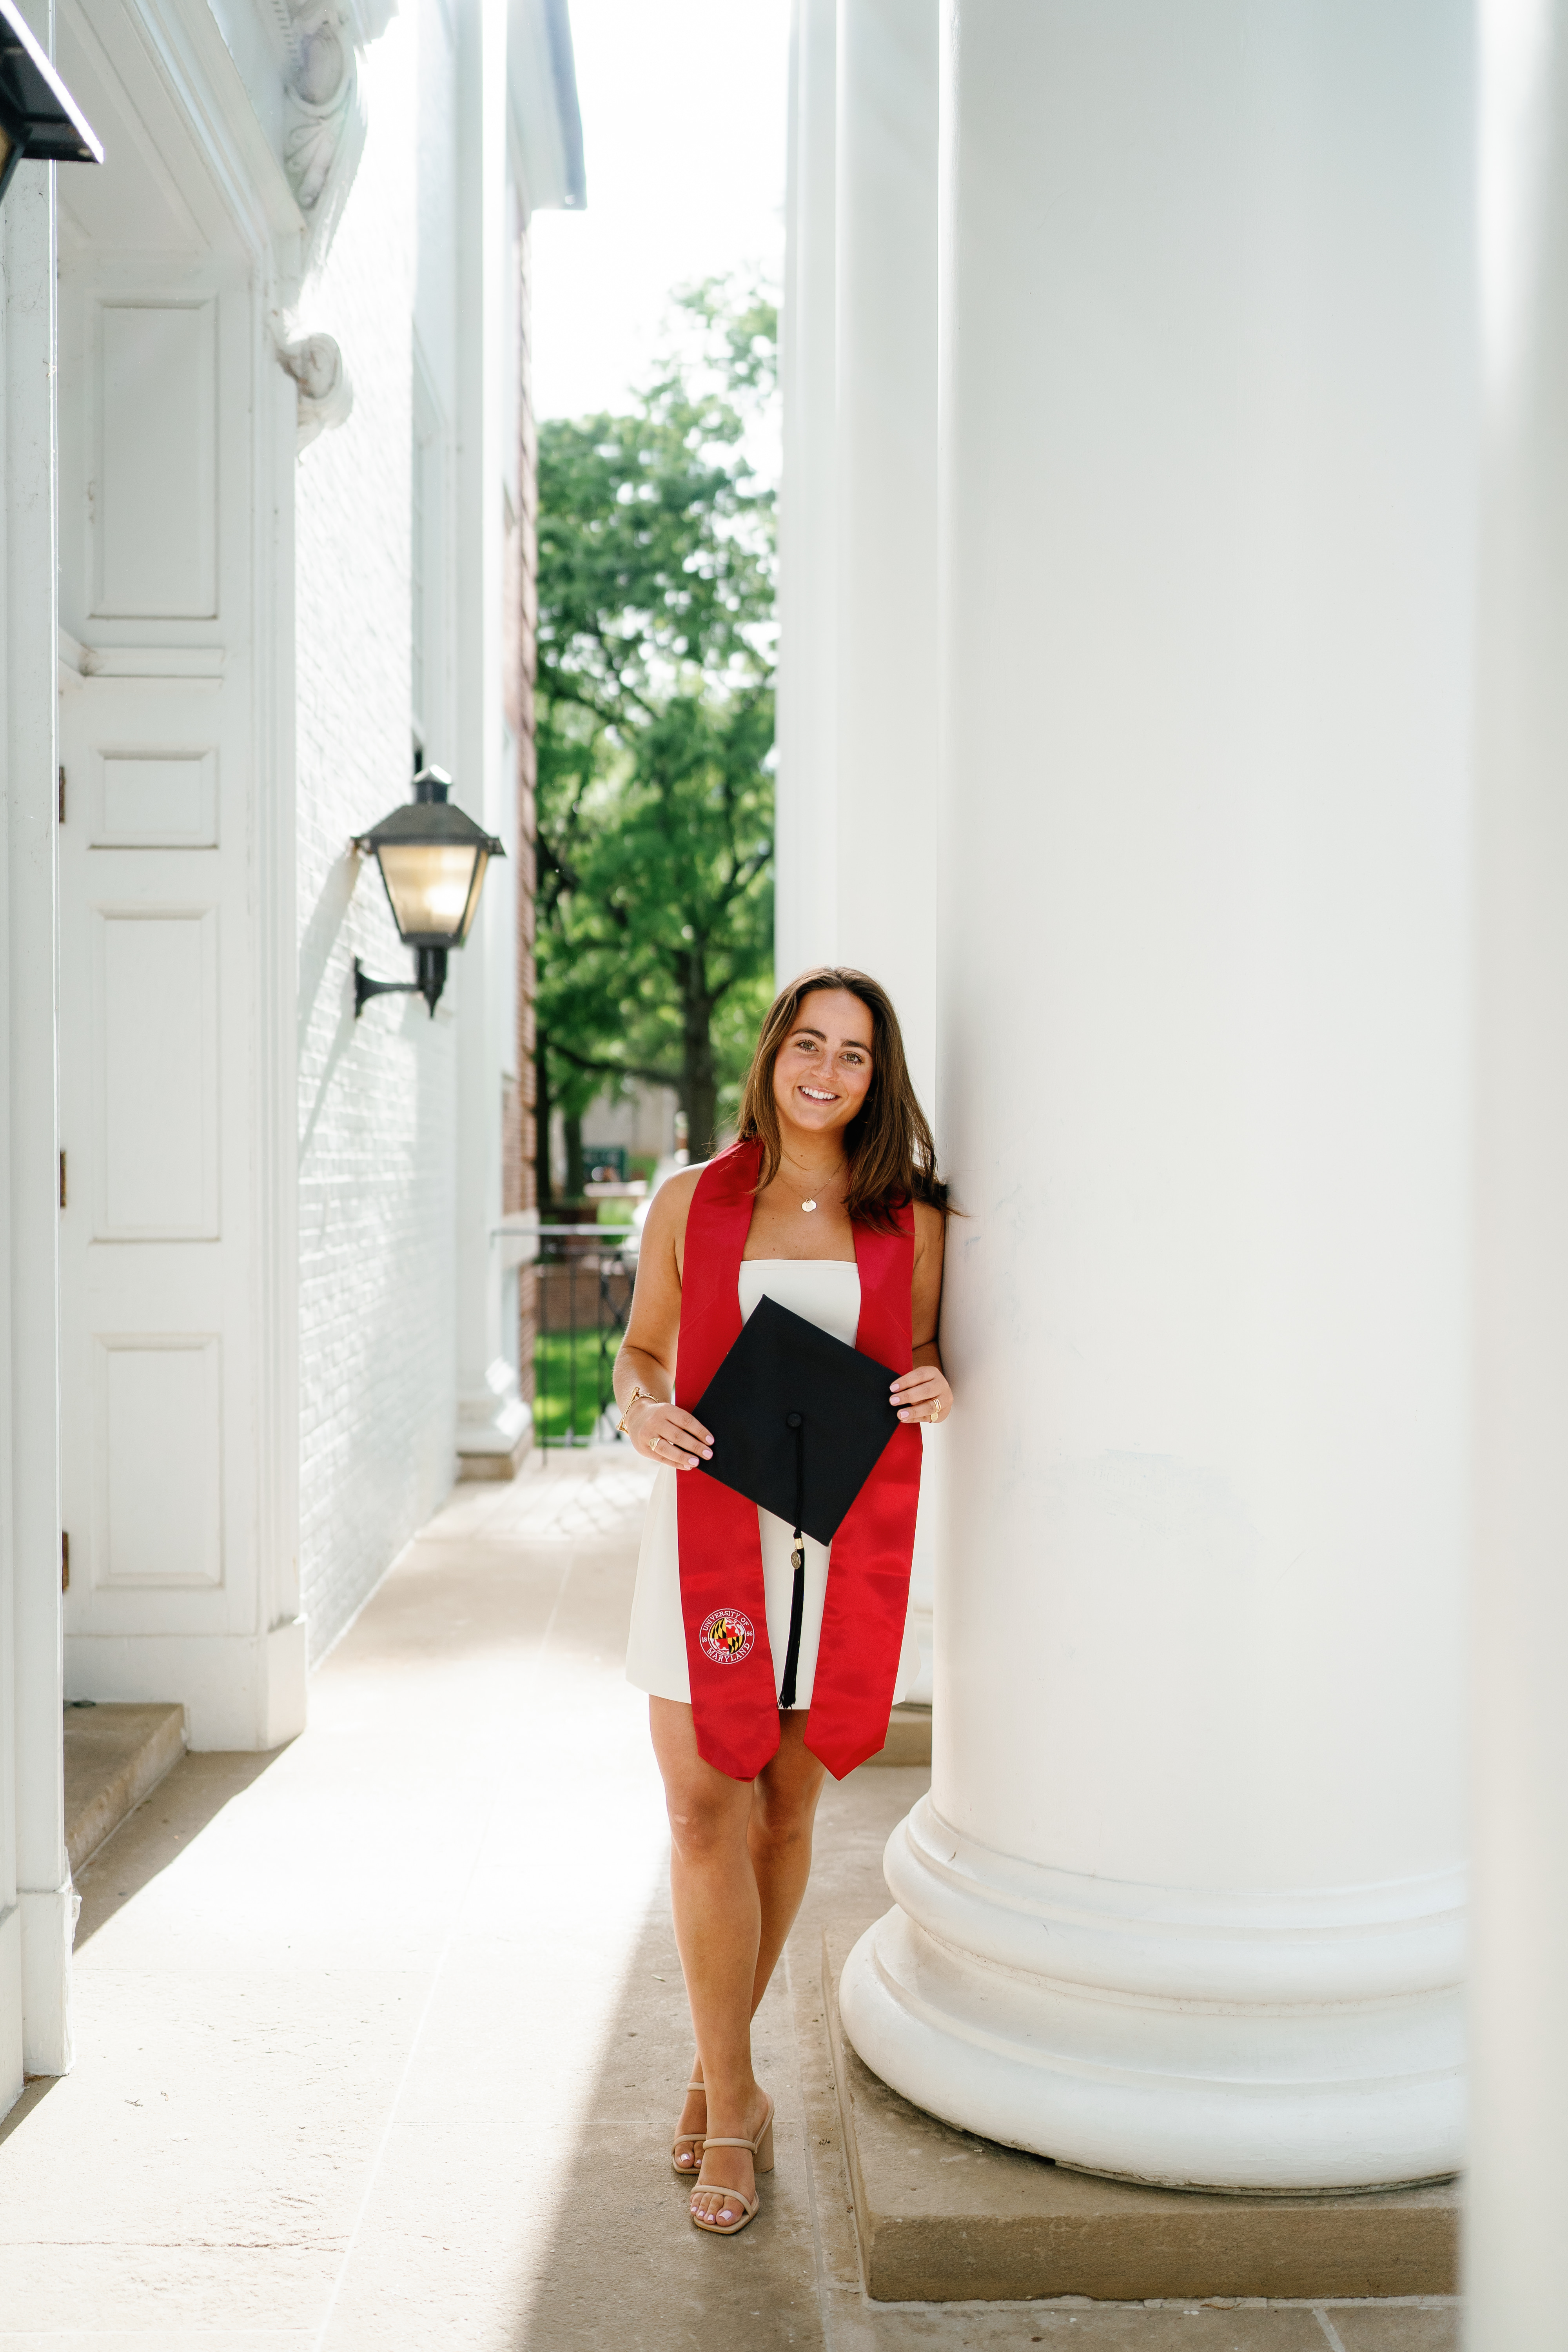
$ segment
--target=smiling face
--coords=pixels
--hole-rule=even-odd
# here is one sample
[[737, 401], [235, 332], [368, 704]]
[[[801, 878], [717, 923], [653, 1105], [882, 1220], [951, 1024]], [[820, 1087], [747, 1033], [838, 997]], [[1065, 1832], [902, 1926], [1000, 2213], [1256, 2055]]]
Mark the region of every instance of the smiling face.
[[842, 1133], [861, 1108], [873, 1078], [873, 1022], [870, 1009], [847, 989], [810, 992], [801, 1003], [796, 1022], [782, 1044], [773, 1068], [773, 1092], [787, 1148], [810, 1150], [815, 1138], [829, 1139], [841, 1148]]

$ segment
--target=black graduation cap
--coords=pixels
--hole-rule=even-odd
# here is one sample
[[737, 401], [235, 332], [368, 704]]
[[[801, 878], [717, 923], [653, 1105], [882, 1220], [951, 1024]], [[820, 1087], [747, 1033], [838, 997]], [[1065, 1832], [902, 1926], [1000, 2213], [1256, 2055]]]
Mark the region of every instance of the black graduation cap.
[[889, 1393], [894, 1372], [764, 1295], [692, 1410], [714, 1438], [714, 1459], [698, 1466], [825, 1546], [829, 1543], [900, 1423]]

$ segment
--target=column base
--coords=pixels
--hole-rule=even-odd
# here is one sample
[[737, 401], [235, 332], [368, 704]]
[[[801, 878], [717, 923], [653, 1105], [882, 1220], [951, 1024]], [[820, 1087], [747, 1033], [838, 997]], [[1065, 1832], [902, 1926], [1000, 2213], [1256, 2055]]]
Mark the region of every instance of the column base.
[[531, 1412], [519, 1391], [516, 1371], [504, 1359], [497, 1359], [489, 1370], [483, 1388], [459, 1397], [457, 1427], [458, 1477], [467, 1480], [510, 1480], [517, 1475], [532, 1444]]
[[0, 1914], [0, 2116], [4, 2116], [21, 2095], [25, 2086], [22, 1922], [20, 1905], [14, 1905]]
[[958, 2126], [1103, 2177], [1166, 2187], [1261, 2194], [1407, 2186], [1451, 2177], [1462, 2155], [1458, 1874], [1299, 1894], [1225, 1894], [1131, 1885], [1044, 1869], [979, 1846], [949, 1828], [926, 1800], [892, 1834], [885, 1864], [899, 1906], [865, 1933], [845, 1964], [840, 1995], [845, 2031], [865, 2063], [909, 2101]]
[[823, 2054], [836, 2084], [867, 2294], [875, 2301], [1009, 2301], [1072, 2295], [1110, 2302], [1197, 2299], [1450, 2296], [1457, 2292], [1458, 2193], [1453, 2185], [1398, 2190], [1245, 2196], [1111, 2182], [958, 2133], [887, 2089], [846, 2044], [833, 1992], [849, 1939], [824, 1935], [822, 1996], [802, 1985], [796, 2000], [826, 2043]]
[[469, 1448], [466, 1444], [460, 1447], [458, 1455], [459, 1480], [511, 1480], [519, 1475], [532, 1448], [532, 1432], [531, 1423], [510, 1447], [504, 1446]]
[[58, 1889], [23, 1890], [19, 1896], [21, 1939], [21, 1990], [24, 2072], [28, 2075], [63, 2075], [70, 2071], [75, 2059], [71, 2011], [71, 1949], [81, 1900], [69, 1882]]

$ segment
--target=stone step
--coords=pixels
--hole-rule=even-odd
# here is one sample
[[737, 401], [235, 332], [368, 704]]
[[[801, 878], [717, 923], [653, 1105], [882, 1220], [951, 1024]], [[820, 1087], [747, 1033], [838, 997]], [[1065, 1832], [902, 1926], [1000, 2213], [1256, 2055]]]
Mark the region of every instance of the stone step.
[[823, 1937], [823, 2002], [867, 2289], [872, 2300], [895, 2302], [1004, 2301], [1079, 2295], [1107, 2302], [1447, 2296], [1457, 2293], [1458, 2203], [1455, 2184], [1370, 2193], [1247, 2197], [1154, 2189], [1080, 2173], [952, 2127], [901, 2099], [866, 2067], [843, 2036], [837, 2000], [838, 1976], [854, 1937], [829, 1930]]
[[67, 1847], [73, 1876], [178, 1760], [185, 1748], [184, 1709], [179, 1705], [165, 1703], [73, 1703], [67, 1704], [64, 1718], [64, 1769]]

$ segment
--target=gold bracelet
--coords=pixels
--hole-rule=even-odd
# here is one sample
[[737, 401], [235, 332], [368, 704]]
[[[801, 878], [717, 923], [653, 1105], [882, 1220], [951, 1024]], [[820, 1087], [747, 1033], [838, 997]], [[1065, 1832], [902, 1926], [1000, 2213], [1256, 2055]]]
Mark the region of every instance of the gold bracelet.
[[626, 1419], [637, 1402], [641, 1401], [654, 1402], [658, 1401], [641, 1389], [640, 1383], [634, 1386], [634, 1393], [624, 1408], [621, 1419], [617, 1425], [617, 1433], [628, 1433], [626, 1428]]

